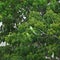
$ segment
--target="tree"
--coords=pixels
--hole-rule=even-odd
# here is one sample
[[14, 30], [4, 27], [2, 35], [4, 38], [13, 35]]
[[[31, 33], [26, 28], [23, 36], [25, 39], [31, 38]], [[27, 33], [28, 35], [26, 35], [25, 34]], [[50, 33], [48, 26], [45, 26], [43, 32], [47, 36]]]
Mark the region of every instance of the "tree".
[[47, 1], [49, 0], [14, 0], [16, 1], [12, 0], [1, 0], [0, 3], [0, 22], [2, 22], [2, 24], [0, 28], [1, 29], [0, 32], [0, 42], [6, 42], [6, 46], [0, 46], [0, 60], [56, 60], [60, 59], [60, 54], [59, 56], [60, 51], [60, 47], [59, 49], [60, 45], [60, 18], [59, 14], [60, 16], [59, 7], [60, 7], [57, 0]]

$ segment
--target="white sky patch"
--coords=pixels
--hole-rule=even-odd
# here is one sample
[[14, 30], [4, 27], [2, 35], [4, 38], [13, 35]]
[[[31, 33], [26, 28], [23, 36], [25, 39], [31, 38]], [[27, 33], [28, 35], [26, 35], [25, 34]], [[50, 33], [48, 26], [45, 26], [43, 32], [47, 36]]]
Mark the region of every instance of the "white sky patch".
[[16, 12], [19, 13], [22, 11], [20, 10], [18, 11]]
[[18, 28], [16, 26], [16, 22], [14, 25], [14, 28]]
[[47, 5], [49, 6], [51, 4], [50, 1]]
[[56, 58], [58, 60], [60, 60], [57, 56]]
[[23, 19], [26, 19], [25, 15], [24, 17], [23, 15]]
[[40, 15], [42, 15], [42, 12], [40, 12]]
[[1, 42], [0, 45], [0, 46], [4, 46], [9, 45], [9, 44], [5, 42]]
[[24, 22], [23, 18], [21, 22]]
[[58, 1], [60, 4], [60, 0]]
[[54, 57], [54, 51], [51, 56], [53, 59]]
[[2, 22], [0, 22], [0, 28], [2, 26]]
[[50, 59], [50, 57], [45, 56], [46, 59]]

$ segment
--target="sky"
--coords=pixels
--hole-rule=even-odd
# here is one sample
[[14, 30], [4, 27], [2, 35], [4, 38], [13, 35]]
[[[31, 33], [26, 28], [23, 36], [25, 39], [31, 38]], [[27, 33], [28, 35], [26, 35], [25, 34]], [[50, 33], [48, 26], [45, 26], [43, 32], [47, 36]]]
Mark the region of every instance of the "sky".
[[4, 46], [9, 45], [9, 44], [5, 42], [1, 42], [0, 45], [0, 46]]
[[0, 28], [2, 26], [2, 22], [0, 22]]

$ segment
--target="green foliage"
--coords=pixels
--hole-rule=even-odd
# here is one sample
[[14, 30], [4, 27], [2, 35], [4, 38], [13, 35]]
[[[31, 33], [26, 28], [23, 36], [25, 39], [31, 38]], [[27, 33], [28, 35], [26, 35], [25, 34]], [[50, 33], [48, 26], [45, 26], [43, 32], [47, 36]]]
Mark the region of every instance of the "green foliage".
[[60, 2], [56, 1], [58, 0], [52, 0], [51, 3], [51, 5], [50, 6], [55, 13], [60, 13], [60, 7], [59, 9], [60, 5]]
[[[60, 58], [60, 3], [57, 2], [59, 1], [53, 0], [50, 1], [46, 0], [14, 0], [16, 1], [12, 0], [1, 0], [0, 3], [0, 22], [2, 22], [2, 26], [0, 26], [0, 42], [4, 41], [6, 42], [6, 46], [0, 46], [0, 60], [57, 60], [57, 58]], [[7, 44], [8, 42], [8, 46]]]

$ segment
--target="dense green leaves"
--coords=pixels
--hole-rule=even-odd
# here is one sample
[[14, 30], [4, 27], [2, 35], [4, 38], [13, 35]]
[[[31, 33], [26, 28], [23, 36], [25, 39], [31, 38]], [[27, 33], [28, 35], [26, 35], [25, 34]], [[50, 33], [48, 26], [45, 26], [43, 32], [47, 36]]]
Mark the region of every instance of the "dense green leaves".
[[0, 23], [1, 21], [0, 26], [0, 42], [3, 42], [1, 41], [6, 42], [6, 45], [5, 46], [1, 46], [2, 43], [0, 45], [0, 60], [56, 60], [60, 59], [60, 2], [56, 0], [14, 0], [16, 1], [12, 0], [1, 0], [0, 3]]

